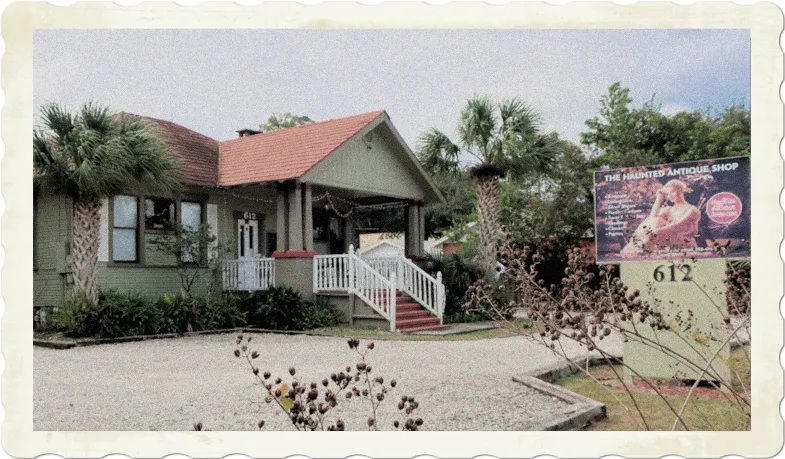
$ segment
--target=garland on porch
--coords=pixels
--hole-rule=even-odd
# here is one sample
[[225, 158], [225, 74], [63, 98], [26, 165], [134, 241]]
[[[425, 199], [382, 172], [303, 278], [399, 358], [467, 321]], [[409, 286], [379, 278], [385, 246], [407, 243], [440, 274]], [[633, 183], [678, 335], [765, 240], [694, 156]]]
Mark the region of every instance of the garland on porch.
[[[375, 204], [363, 204], [333, 195], [326, 190], [322, 195], [311, 198], [313, 203], [325, 201], [327, 206], [337, 215], [342, 218], [347, 218], [356, 212], [371, 210], [382, 210], [406, 207], [406, 203], [400, 201], [387, 203]], [[277, 204], [277, 200], [266, 199], [232, 192], [224, 189], [224, 193], [235, 198], [270, 204]], [[340, 212], [335, 204], [338, 201], [342, 207], [348, 207], [348, 212]]]
[[[402, 202], [396, 202], [377, 204], [362, 204], [333, 195], [332, 195], [327, 191], [320, 196], [313, 198], [311, 202], [318, 202], [325, 201], [327, 206], [337, 215], [342, 218], [349, 218], [355, 211], [376, 210], [382, 210], [406, 207], [406, 203]], [[343, 206], [348, 207], [348, 211], [344, 213], [340, 212], [335, 204], [335, 201], [339, 201]]]

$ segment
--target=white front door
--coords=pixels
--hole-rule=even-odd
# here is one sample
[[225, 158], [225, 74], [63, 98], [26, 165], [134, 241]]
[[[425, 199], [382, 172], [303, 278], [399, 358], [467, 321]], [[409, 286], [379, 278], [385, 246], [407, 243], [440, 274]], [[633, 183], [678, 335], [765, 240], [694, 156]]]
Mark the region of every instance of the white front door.
[[[258, 221], [240, 219], [238, 222], [238, 260], [253, 260], [257, 258], [259, 251]], [[238, 282], [240, 290], [257, 288], [258, 280], [254, 263], [244, 263], [240, 262], [238, 266]]]

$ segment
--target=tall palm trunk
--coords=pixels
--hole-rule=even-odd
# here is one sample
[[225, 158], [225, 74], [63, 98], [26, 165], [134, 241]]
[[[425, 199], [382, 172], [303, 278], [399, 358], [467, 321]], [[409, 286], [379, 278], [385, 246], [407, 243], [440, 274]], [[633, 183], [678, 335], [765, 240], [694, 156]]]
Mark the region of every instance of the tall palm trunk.
[[478, 206], [480, 228], [479, 235], [478, 261], [488, 274], [496, 268], [497, 258], [496, 254], [499, 235], [499, 231], [498, 212], [501, 186], [498, 178], [484, 176], [480, 176], [478, 179], [477, 208]]
[[98, 296], [98, 284], [95, 278], [95, 272], [98, 260], [98, 254], [100, 239], [100, 218], [101, 200], [96, 198], [80, 199], [74, 202], [74, 210], [72, 222], [72, 251], [74, 286], [75, 291], [83, 290], [91, 298], [96, 300]]

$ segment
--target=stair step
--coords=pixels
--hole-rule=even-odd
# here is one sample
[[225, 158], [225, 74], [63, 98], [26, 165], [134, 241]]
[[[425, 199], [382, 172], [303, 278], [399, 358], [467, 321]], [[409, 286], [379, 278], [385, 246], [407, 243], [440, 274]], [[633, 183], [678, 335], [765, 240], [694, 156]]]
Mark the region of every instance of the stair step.
[[421, 309], [420, 310], [402, 311], [396, 311], [396, 322], [410, 319], [427, 318], [432, 317], [429, 311]]
[[418, 304], [410, 303], [405, 303], [403, 304], [396, 304], [396, 312], [410, 311], [417, 310], [424, 310], [424, 308]]
[[405, 333], [409, 333], [414, 332], [428, 330], [440, 329], [447, 328], [451, 326], [450, 324], [446, 324], [442, 325], [440, 324], [436, 324], [438, 325], [431, 325], [427, 326], [415, 327], [404, 329], [399, 329], [398, 331]]
[[432, 317], [401, 320], [400, 321], [396, 320], [396, 328], [400, 331], [405, 331], [408, 329], [415, 328], [423, 326], [438, 325], [440, 324], [440, 320], [438, 318], [430, 316]]

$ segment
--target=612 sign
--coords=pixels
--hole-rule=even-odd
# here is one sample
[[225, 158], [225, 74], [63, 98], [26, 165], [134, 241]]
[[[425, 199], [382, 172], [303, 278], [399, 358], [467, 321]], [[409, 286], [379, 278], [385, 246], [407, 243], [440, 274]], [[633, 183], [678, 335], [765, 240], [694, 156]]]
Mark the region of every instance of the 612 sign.
[[669, 265], [660, 265], [655, 268], [653, 273], [653, 277], [656, 282], [675, 282], [679, 281], [688, 282], [693, 280], [692, 271], [692, 265], [686, 264], [682, 264], [678, 265], [674, 263]]

